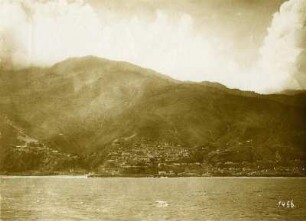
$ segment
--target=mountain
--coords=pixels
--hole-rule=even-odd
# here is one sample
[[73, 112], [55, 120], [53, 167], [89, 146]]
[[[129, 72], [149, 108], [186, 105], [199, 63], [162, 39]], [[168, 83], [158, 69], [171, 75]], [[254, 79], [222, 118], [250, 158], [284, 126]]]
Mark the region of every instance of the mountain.
[[175, 146], [187, 146], [191, 148], [202, 146], [210, 146], [212, 152], [218, 149], [232, 152], [230, 160], [235, 161], [274, 160], [280, 157], [283, 161], [290, 160], [305, 160], [306, 132], [306, 92], [269, 95], [262, 95], [250, 92], [229, 89], [222, 85], [208, 82], [195, 83], [178, 81], [152, 71], [124, 62], [112, 61], [95, 57], [90, 56], [79, 58], [72, 58], [59, 63], [49, 68], [32, 68], [15, 71], [0, 71], [0, 117], [7, 120], [0, 123], [0, 133], [6, 136], [1, 135], [0, 140], [1, 150], [7, 153], [10, 145], [16, 146], [16, 137], [20, 137], [15, 129], [10, 131], [11, 126], [4, 122], [11, 122], [23, 131], [28, 136], [43, 144], [48, 148], [58, 151], [64, 154], [71, 154], [79, 158], [94, 155], [102, 159], [114, 148], [114, 143], [118, 143], [126, 148], [137, 143], [168, 144]]
[[55, 171], [64, 169], [68, 170], [75, 167], [82, 166], [82, 161], [78, 155], [74, 154], [70, 154], [61, 152], [57, 150], [50, 148], [40, 141], [34, 138], [27, 135], [25, 131], [5, 116], [1, 116], [0, 119], [1, 120], [0, 127], [1, 135], [0, 139], [1, 143], [0, 156], [0, 171], [18, 172], [31, 171], [38, 171], [42, 170], [47, 171]]

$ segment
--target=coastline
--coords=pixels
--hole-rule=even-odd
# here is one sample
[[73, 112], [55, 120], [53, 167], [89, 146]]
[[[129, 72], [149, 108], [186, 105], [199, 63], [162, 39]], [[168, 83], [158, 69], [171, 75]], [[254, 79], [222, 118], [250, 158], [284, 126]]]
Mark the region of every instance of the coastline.
[[68, 174], [70, 173], [64, 174], [42, 174], [44, 173], [38, 174], [21, 173], [19, 174], [16, 173], [12, 174], [0, 174], [0, 178], [15, 178], [13, 177], [20, 178], [22, 177], [27, 178], [41, 178], [45, 177], [66, 178], [64, 177], [71, 178], [306, 178], [306, 175], [294, 174], [286, 174], [264, 175], [260, 175], [254, 176], [242, 175], [236, 176], [238, 175], [196, 175], [164, 176], [155, 175], [141, 174], [136, 174], [118, 175], [96, 174]]

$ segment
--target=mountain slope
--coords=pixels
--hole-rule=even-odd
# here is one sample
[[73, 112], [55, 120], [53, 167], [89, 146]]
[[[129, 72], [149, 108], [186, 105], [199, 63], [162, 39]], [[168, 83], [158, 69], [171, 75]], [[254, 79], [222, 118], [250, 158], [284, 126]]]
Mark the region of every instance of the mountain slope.
[[[278, 154], [284, 159], [304, 159], [306, 142], [306, 105], [302, 102], [306, 101], [306, 93], [287, 95], [261, 95], [254, 93], [228, 89], [221, 85], [205, 82], [200, 83], [180, 82], [146, 69], [128, 63], [111, 61], [94, 57], [68, 59], [49, 68], [34, 68], [17, 71], [0, 71], [0, 114], [5, 115], [10, 121], [14, 122], [31, 136], [41, 141], [49, 147], [65, 152], [86, 155], [92, 153], [103, 153], [107, 149], [111, 149], [114, 142], [119, 140], [123, 145], [131, 145], [135, 143], [167, 143], [192, 147], [210, 144], [220, 149], [232, 151], [232, 158], [246, 161], [268, 159], [273, 161]], [[3, 148], [9, 144], [9, 137], [4, 137]]]
[[[37, 69], [15, 72], [17, 73], [2, 73], [2, 99], [8, 102], [2, 106], [6, 113], [22, 119], [29, 126], [29, 130], [35, 135], [53, 142], [61, 148], [67, 150], [82, 152], [85, 145], [88, 144], [88, 137], [92, 130], [100, 129], [107, 126], [112, 119], [119, 115], [134, 104], [144, 94], [175, 81], [169, 78], [162, 77], [155, 73], [126, 63], [112, 62], [106, 60], [93, 57], [87, 57], [79, 59], [70, 59], [64, 62], [58, 64], [49, 69]], [[72, 135], [77, 138], [71, 138]]]

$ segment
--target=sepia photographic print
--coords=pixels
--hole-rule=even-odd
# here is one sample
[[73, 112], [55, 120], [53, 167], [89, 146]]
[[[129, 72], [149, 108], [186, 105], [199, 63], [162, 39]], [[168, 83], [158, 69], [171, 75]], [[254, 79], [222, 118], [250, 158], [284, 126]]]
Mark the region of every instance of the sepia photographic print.
[[306, 0], [0, 0], [0, 220], [75, 220], [144, 221], [257, 220], [306, 220], [306, 174], [305, 170], [306, 150]]

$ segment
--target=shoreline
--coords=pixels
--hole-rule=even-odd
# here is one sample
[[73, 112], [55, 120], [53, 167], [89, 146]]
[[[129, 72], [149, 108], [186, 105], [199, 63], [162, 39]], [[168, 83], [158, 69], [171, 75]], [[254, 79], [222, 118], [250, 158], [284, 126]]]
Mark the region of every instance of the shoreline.
[[0, 177], [11, 177], [15, 176], [20, 177], [76, 177], [99, 178], [114, 178], [118, 177], [125, 178], [125, 177], [130, 178], [168, 178], [191, 177], [306, 177], [305, 171], [269, 171], [265, 170], [257, 171], [241, 171], [237, 172], [235, 171], [227, 172], [229, 171], [224, 172], [214, 171], [201, 173], [201, 171], [195, 172], [189, 172], [175, 173], [171, 172], [167, 173], [166, 172], [162, 173], [146, 173], [121, 173], [119, 172], [115, 173], [95, 171], [88, 171], [84, 170], [80, 171], [39, 171], [31, 170], [29, 171], [17, 172], [12, 172], [4, 171], [0, 172]]
[[48, 175], [40, 174], [42, 175], [32, 174], [0, 174], [0, 178], [12, 178], [16, 177], [17, 178], [162, 178], [160, 179], [169, 178], [306, 178], [306, 175], [302, 176], [294, 175], [287, 175], [265, 176], [222, 176], [218, 175], [214, 176], [213, 175], [209, 176], [163, 176], [141, 175], [109, 175], [89, 174], [85, 174], [81, 175], [81, 174], [76, 175], [72, 174], [66, 174]]

